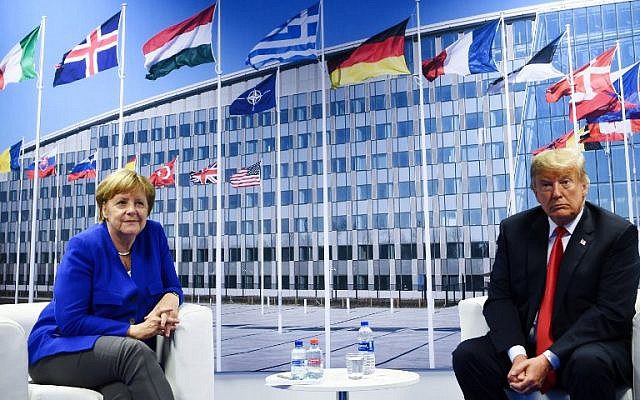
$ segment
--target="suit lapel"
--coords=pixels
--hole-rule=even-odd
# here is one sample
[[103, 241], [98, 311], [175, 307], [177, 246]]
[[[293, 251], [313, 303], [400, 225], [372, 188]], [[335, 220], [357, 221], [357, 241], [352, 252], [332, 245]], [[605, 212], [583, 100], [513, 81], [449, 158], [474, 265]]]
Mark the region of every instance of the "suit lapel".
[[534, 222], [530, 229], [527, 244], [527, 270], [528, 288], [529, 292], [528, 297], [533, 301], [530, 305], [527, 321], [528, 325], [532, 323], [539, 308], [545, 285], [547, 264], [546, 259], [548, 244], [549, 226], [546, 214], [542, 213]]
[[593, 241], [594, 226], [588, 206], [585, 204], [582, 217], [571, 236], [564, 253], [558, 274], [554, 305], [554, 315], [555, 315], [563, 297], [566, 292], [571, 281], [572, 276]]

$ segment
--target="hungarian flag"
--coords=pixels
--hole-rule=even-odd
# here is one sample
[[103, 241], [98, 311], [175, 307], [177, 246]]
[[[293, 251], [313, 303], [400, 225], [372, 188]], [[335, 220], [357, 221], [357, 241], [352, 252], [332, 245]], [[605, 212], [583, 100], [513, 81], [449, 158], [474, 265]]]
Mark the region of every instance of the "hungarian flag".
[[405, 31], [408, 19], [368, 39], [357, 48], [336, 54], [327, 58], [327, 66], [333, 88], [361, 81], [383, 75], [394, 75], [409, 74], [404, 54]]
[[[552, 63], [558, 45], [564, 34], [564, 32], [539, 51], [524, 65], [508, 74], [507, 76], [509, 84], [540, 81], [561, 77], [565, 74], [556, 69]], [[487, 94], [497, 94], [504, 88], [504, 78], [500, 77], [492, 82], [487, 89]]]
[[156, 187], [161, 187], [175, 185], [174, 165], [176, 161], [175, 157], [174, 159], [153, 172], [151, 176], [149, 177], [149, 181]]
[[193, 183], [203, 185], [209, 183], [217, 183], [217, 175], [218, 171], [216, 161], [207, 167], [206, 167], [199, 171], [190, 171], [190, 181]]
[[[574, 72], [573, 76], [574, 84], [574, 97], [570, 103], [569, 117], [573, 122], [573, 113], [572, 108], [575, 104], [576, 118], [579, 120], [588, 116], [593, 117], [603, 114], [614, 109], [619, 102], [610, 78], [610, 66], [617, 47], [612, 47]], [[546, 89], [546, 98], [547, 102], [557, 102], [562, 96], [571, 96], [571, 91], [570, 76], [566, 77]]]
[[71, 172], [67, 178], [69, 182], [84, 178], [96, 178], [96, 164], [95, 153], [94, 153], [74, 166]]
[[466, 34], [449, 46], [434, 58], [422, 61], [422, 70], [423, 74], [429, 81], [433, 81], [439, 76], [446, 74], [455, 74], [464, 76], [481, 73], [498, 71], [492, 56], [492, 47], [499, 20], [494, 20]]
[[188, 19], [169, 27], [160, 32], [147, 41], [142, 48], [145, 60], [144, 65], [148, 72], [146, 79], [153, 80], [166, 75], [172, 71], [183, 66], [195, 66], [214, 61], [212, 49], [212, 23], [215, 4]]
[[40, 26], [38, 26], [16, 45], [12, 47], [8, 54], [0, 62], [0, 90], [4, 89], [8, 83], [16, 83], [36, 77], [35, 65], [34, 60], [35, 46], [38, 37]]

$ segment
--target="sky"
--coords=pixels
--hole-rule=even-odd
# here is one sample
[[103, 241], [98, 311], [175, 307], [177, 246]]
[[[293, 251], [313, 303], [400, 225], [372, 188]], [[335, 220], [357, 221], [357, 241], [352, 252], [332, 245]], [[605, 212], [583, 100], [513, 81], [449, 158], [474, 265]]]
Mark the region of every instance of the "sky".
[[[119, 108], [119, 81], [116, 68], [101, 72], [92, 77], [53, 88], [54, 66], [62, 60], [63, 54], [82, 41], [87, 34], [120, 10], [122, 3], [114, 0], [38, 0], [20, 1], [0, 0], [4, 13], [0, 14], [0, 58], [39, 24], [42, 16], [46, 16], [41, 123], [41, 137], [92, 117]], [[191, 68], [184, 67], [154, 81], [146, 80], [142, 45], [156, 33], [197, 13], [210, 5], [211, 1], [195, 0], [130, 0], [126, 7], [124, 104], [130, 104], [215, 77], [215, 63], [205, 64]], [[245, 64], [246, 56], [255, 44], [273, 29], [308, 6], [314, 4], [315, 0], [222, 0], [222, 32], [221, 65], [223, 74], [235, 72], [247, 68]], [[325, 10], [325, 47], [367, 38], [411, 16], [408, 28], [416, 27], [415, 0], [324, 0]], [[37, 78], [16, 84], [9, 84], [0, 94], [0, 152], [24, 137], [26, 142], [32, 142], [36, 138]], [[420, 0], [420, 13], [422, 25], [491, 12], [548, 2], [543, 0], [483, 0], [479, 1], [457, 0]], [[40, 42], [37, 43], [36, 66], [38, 70]]]

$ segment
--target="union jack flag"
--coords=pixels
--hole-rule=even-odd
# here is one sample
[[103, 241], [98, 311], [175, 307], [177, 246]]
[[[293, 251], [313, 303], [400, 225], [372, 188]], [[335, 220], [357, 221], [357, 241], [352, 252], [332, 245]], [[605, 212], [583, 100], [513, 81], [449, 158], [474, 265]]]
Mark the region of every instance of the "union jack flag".
[[257, 186], [261, 184], [260, 166], [261, 162], [260, 161], [248, 167], [240, 169], [239, 171], [232, 175], [230, 180], [232, 188], [242, 188], [246, 187]]
[[218, 171], [216, 161], [210, 165], [206, 167], [199, 171], [192, 171], [189, 173], [190, 177], [190, 181], [196, 184], [204, 185], [208, 183], [217, 183], [217, 175]]
[[120, 20], [120, 12], [118, 12], [104, 23], [88, 34], [84, 40], [63, 55], [61, 63], [56, 66], [55, 76], [53, 86], [61, 85], [92, 76], [99, 72], [118, 66], [117, 52], [119, 24]]

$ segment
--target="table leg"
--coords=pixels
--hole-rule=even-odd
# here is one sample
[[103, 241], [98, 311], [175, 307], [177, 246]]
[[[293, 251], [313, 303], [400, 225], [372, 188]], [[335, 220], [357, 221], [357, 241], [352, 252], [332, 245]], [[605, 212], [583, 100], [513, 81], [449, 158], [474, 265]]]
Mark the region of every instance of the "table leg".
[[336, 400], [348, 400], [349, 396], [347, 391], [338, 391], [336, 395]]

